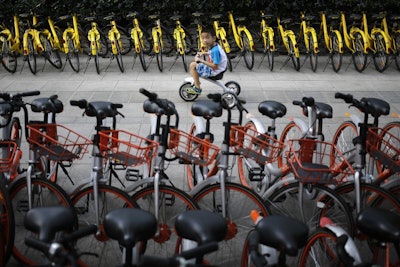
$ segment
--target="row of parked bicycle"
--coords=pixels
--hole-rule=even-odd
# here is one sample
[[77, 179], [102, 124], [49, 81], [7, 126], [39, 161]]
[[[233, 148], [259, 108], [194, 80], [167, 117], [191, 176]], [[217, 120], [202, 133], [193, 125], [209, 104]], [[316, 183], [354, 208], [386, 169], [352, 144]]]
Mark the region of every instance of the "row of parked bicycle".
[[[114, 266], [122, 262], [123, 266], [154, 266], [163, 257], [162, 266], [185, 266], [187, 259], [196, 267], [209, 263], [221, 266], [255, 266], [284, 265], [312, 266], [314, 261], [325, 267], [324, 260], [361, 263], [357, 256], [360, 248], [363, 260], [381, 264], [383, 259], [394, 265], [399, 264], [400, 185], [396, 178], [400, 169], [400, 122], [393, 122], [379, 129], [379, 117], [390, 114], [390, 105], [385, 101], [374, 98], [357, 99], [337, 92], [336, 97], [360, 110], [364, 117], [351, 116], [355, 122], [344, 122], [337, 130], [331, 143], [324, 140], [323, 121], [332, 117], [332, 106], [307, 97], [292, 103], [300, 107], [308, 122], [298, 118], [286, 126], [278, 139], [274, 123], [286, 114], [286, 107], [279, 102], [267, 100], [259, 104], [259, 112], [271, 120], [268, 126], [253, 116], [246, 122], [243, 115], [248, 112], [240, 98], [232, 91], [208, 95], [209, 100], [200, 100], [192, 104], [193, 125], [188, 133], [179, 129], [179, 113], [174, 103], [144, 89], [139, 90], [146, 98], [143, 104], [143, 111], [150, 114], [150, 136], [143, 136], [117, 128], [117, 117], [122, 116], [123, 104], [101, 101], [71, 100], [70, 104], [84, 110], [84, 115], [94, 118], [94, 136], [88, 138], [56, 122], [64, 104], [55, 96], [38, 98], [27, 102], [24, 98], [39, 95], [38, 91], [11, 94], [2, 92], [0, 107], [2, 119], [1, 158], [1, 242], [4, 262], [12, 255], [26, 265], [64, 266], [76, 261], [79, 266]], [[88, 178], [76, 177], [71, 168], [90, 148], [91, 161]], [[167, 175], [168, 166], [174, 166], [171, 172], [175, 177], [179, 172], [171, 161], [177, 161], [184, 166], [189, 192]], [[218, 141], [210, 121], [225, 114], [222, 139]], [[44, 117], [39, 120], [30, 120], [28, 108]], [[27, 166], [20, 162], [23, 152], [29, 155]], [[362, 247], [347, 245], [354, 238]], [[23, 134], [28, 145], [27, 152], [23, 148]], [[107, 118], [113, 123], [108, 127], [103, 123]], [[19, 119], [17, 112], [22, 110], [24, 119]], [[69, 178], [70, 186], [61, 185]]]
[[[48, 17], [44, 19], [32, 12], [14, 15], [10, 20], [5, 13], [1, 18], [0, 33], [1, 61], [6, 70], [13, 73], [17, 70], [18, 56], [23, 56], [23, 64], [27, 61], [32, 74], [37, 72], [36, 57], [41, 54], [53, 66], [58, 69], [64, 68], [60, 53], [65, 53], [66, 60], [74, 71], [80, 72], [79, 56], [82, 52], [88, 56], [86, 63], [86, 69], [90, 61], [94, 59], [96, 70], [100, 74], [99, 57], [103, 57], [110, 53], [110, 64], [115, 58], [122, 73], [125, 69], [122, 56], [133, 51], [134, 62], [138, 56], [142, 67], [145, 72], [155, 56], [160, 72], [164, 70], [163, 55], [176, 55], [175, 63], [180, 58], [186, 72], [188, 68], [187, 56], [198, 51], [204, 52], [206, 48], [199, 37], [204, 23], [214, 28], [219, 42], [228, 56], [228, 70], [233, 71], [232, 61], [234, 57], [239, 60], [243, 57], [246, 67], [251, 70], [254, 66], [254, 53], [258, 51], [263, 54], [260, 64], [266, 59], [269, 70], [274, 70], [274, 59], [277, 54], [287, 54], [287, 58], [282, 67], [291, 61], [295, 70], [299, 71], [302, 65], [309, 59], [313, 72], [318, 69], [318, 56], [324, 47], [328, 53], [330, 62], [334, 71], [338, 73], [342, 66], [342, 57], [346, 51], [350, 52], [356, 71], [363, 72], [368, 64], [368, 58], [371, 54], [376, 69], [383, 73], [393, 60], [400, 71], [400, 40], [399, 15], [382, 12], [371, 14], [364, 12], [357, 14], [350, 14], [343, 12], [329, 14], [323, 11], [316, 15], [301, 12], [297, 18], [282, 18], [262, 10], [257, 21], [248, 22], [245, 17], [235, 17], [231, 11], [226, 14], [207, 15], [201, 12], [193, 12], [191, 22], [188, 26], [181, 23], [182, 16], [176, 15], [161, 20], [159, 15], [150, 15], [149, 18], [153, 25], [142, 26], [138, 12], [130, 12], [124, 19], [130, 19], [130, 25], [119, 25], [119, 15], [112, 14], [104, 17], [92, 16], [83, 17], [76, 14], [62, 16], [57, 18]], [[305, 58], [301, 63], [300, 57]]]

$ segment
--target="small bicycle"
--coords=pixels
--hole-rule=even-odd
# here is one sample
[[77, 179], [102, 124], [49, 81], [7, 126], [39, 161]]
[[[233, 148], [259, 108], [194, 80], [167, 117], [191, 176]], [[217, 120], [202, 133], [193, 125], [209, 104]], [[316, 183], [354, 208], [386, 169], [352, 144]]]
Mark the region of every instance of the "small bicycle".
[[[237, 95], [239, 95], [241, 91], [241, 87], [240, 86], [237, 82], [233, 81], [229, 81], [224, 84], [222, 80], [224, 71], [223, 73], [218, 74], [218, 75], [206, 78], [201, 78], [220, 87], [223, 91], [223, 93], [228, 91], [233, 92]], [[182, 99], [187, 102], [190, 102], [196, 100], [199, 95], [197, 94], [193, 94], [188, 92], [188, 89], [193, 87], [194, 83], [194, 81], [192, 77], [189, 77], [185, 78], [184, 83], [180, 86], [179, 90], [179, 94]]]

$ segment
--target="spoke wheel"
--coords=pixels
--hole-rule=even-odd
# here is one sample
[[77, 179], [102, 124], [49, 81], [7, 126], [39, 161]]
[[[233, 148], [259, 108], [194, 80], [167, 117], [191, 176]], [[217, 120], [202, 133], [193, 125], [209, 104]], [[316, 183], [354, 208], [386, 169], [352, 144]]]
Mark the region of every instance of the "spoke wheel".
[[118, 65], [119, 68], [121, 72], [124, 72], [124, 66], [122, 58], [122, 56], [120, 48], [120, 44], [119, 40], [116, 40], [115, 43], [117, 51], [117, 54], [115, 55]]
[[140, 49], [139, 53], [137, 53], [139, 57], [141, 65], [143, 70], [146, 71], [147, 69], [146, 61], [145, 57], [144, 48], [142, 44], [140, 44]]
[[[126, 29], [118, 25], [117, 24], [117, 29], [118, 29], [120, 36], [120, 40], [119, 38], [120, 44], [120, 52], [123, 56], [124, 55], [128, 54], [131, 50], [133, 46], [133, 42], [131, 37], [126, 30]], [[111, 30], [111, 26], [109, 25], [105, 27], [102, 30], [103, 33], [107, 33]], [[107, 46], [110, 47], [111, 47], [111, 42], [107, 37]]]
[[47, 39], [44, 35], [40, 35], [40, 40], [42, 44], [44, 49], [43, 54], [44, 57], [49, 61], [52, 66], [58, 69], [61, 69], [62, 65], [62, 63], [59, 51], [54, 49], [49, 39]]
[[192, 85], [192, 84], [188, 82], [181, 85], [181, 87], [179, 89], [179, 95], [183, 100], [187, 102], [191, 102], [198, 98], [199, 95], [195, 94], [192, 94], [187, 91]]
[[96, 51], [96, 55], [94, 55], [94, 58], [96, 70], [97, 74], [100, 74], [100, 69], [99, 56], [98, 51]]
[[237, 82], [233, 81], [229, 81], [225, 83], [225, 87], [226, 87], [228, 91], [234, 92], [237, 96], [240, 95], [241, 91], [241, 87], [240, 86]]
[[[77, 243], [77, 247], [82, 254], [80, 258], [81, 260], [90, 266], [114, 266], [116, 262], [120, 262], [122, 257], [122, 251], [117, 241], [108, 238], [104, 231], [102, 224], [104, 218], [109, 211], [121, 208], [138, 208], [137, 204], [133, 201], [127, 193], [117, 188], [106, 185], [99, 185], [98, 191], [99, 193], [99, 218], [101, 225], [98, 225], [100, 232], [83, 238]], [[84, 226], [88, 224], [96, 224], [96, 213], [94, 197], [94, 188], [91, 186], [80, 191], [72, 198], [72, 202], [78, 217], [79, 226]], [[92, 255], [98, 255], [96, 257]]]
[[[40, 253], [37, 253], [37, 250], [31, 248], [25, 245], [25, 237], [35, 235], [37, 235], [25, 229], [24, 224], [25, 213], [29, 210], [28, 201], [28, 192], [26, 178], [22, 178], [10, 187], [10, 196], [13, 207], [15, 222], [15, 238], [13, 250], [13, 255], [20, 261], [30, 266], [39, 264], [43, 262], [43, 258]], [[68, 196], [60, 186], [43, 179], [36, 178], [32, 180], [32, 208], [39, 207], [45, 207], [57, 205], [61, 205], [69, 207], [73, 207]]]
[[331, 40], [332, 50], [330, 54], [332, 67], [333, 69], [336, 73], [340, 71], [342, 64], [342, 54], [340, 50], [339, 49], [339, 40], [336, 34], [331, 34]]
[[311, 33], [307, 37], [309, 40], [309, 46], [310, 60], [311, 68], [313, 72], [316, 72], [318, 65], [318, 53], [315, 52], [314, 47], [314, 40]]
[[389, 62], [389, 56], [386, 52], [386, 46], [384, 38], [382, 34], [378, 33], [374, 35], [375, 49], [376, 50], [373, 56], [373, 59], [375, 67], [377, 71], [382, 72], [386, 70], [388, 66]]
[[269, 69], [271, 70], [269, 71], [273, 71], [274, 65], [274, 56], [275, 58], [274, 51], [270, 50], [273, 49], [270, 45], [271, 41], [269, 35], [267, 35], [266, 46], [265, 51], [267, 59]]
[[248, 37], [245, 33], [242, 33], [241, 40], [242, 38], [243, 49], [242, 54], [243, 52], [244, 59], [246, 66], [249, 70], [252, 70], [254, 65], [254, 53], [251, 49], [250, 45], [250, 41]]
[[184, 67], [185, 72], [188, 72], [188, 65], [186, 59], [186, 54], [182, 54], [181, 56], [183, 65]]
[[0, 40], [1, 58], [1, 62], [3, 66], [7, 71], [11, 73], [15, 73], [17, 68], [17, 58], [15, 53], [11, 51], [10, 50], [10, 42], [8, 41], [6, 36], [0, 36]]
[[293, 66], [296, 71], [299, 71], [300, 69], [300, 61], [299, 57], [296, 57], [295, 52], [295, 45], [290, 37], [289, 39], [288, 37], [289, 46], [289, 50], [290, 56], [292, 60]]
[[294, 139], [300, 139], [304, 137], [301, 128], [296, 124], [293, 121], [286, 125], [281, 134], [280, 138], [280, 142], [284, 143], [285, 147], [281, 154], [281, 155], [278, 159], [278, 163], [279, 167], [281, 167], [287, 164], [287, 160], [286, 156], [289, 151], [289, 140]]
[[68, 49], [67, 58], [69, 63], [71, 67], [75, 72], [79, 72], [80, 68], [79, 56], [78, 49], [75, 47], [74, 42], [71, 38], [68, 38], [67, 43], [68, 41]]
[[[258, 210], [262, 216], [268, 216], [270, 213], [267, 207], [265, 207], [264, 202], [258, 195], [249, 189], [239, 184], [231, 183], [226, 183], [227, 216], [226, 218], [228, 222], [228, 233], [224, 242], [221, 242], [218, 251], [205, 257], [207, 261], [219, 266], [237, 266], [241, 259], [241, 253], [249, 230], [254, 227], [254, 223], [249, 215], [252, 210]], [[193, 197], [200, 209], [208, 210], [217, 213], [221, 213], [222, 204], [221, 199], [221, 188], [220, 184], [214, 184], [204, 188]]]
[[[399, 121], [395, 121], [387, 124], [384, 126], [380, 135], [382, 138], [384, 140], [392, 146], [396, 148], [400, 148], [400, 142], [397, 140], [400, 140], [400, 123]], [[390, 149], [385, 148], [385, 149], [382, 148], [383, 151], [386, 151], [386, 155], [390, 156], [394, 158], [398, 156], [397, 152]], [[379, 174], [383, 172], [386, 168], [378, 159], [376, 163], [377, 170]], [[396, 138], [390, 138], [389, 134], [393, 135]], [[384, 146], [384, 144], [381, 140], [381, 145], [377, 145], [380, 146]]]
[[353, 139], [358, 136], [358, 130], [356, 125], [351, 121], [345, 121], [339, 126], [334, 134], [332, 141], [332, 142], [341, 153], [345, 156], [349, 155], [355, 148], [355, 147], [353, 143]]
[[30, 70], [33, 74], [36, 74], [37, 72], [36, 52], [34, 48], [32, 37], [30, 34], [28, 37], [28, 52], [27, 59]]
[[164, 71], [163, 70], [163, 50], [162, 45], [160, 39], [158, 41], [159, 52], [157, 53], [156, 54], [157, 65], [160, 72]]
[[364, 53], [364, 49], [365, 45], [362, 37], [360, 33], [355, 33], [354, 36], [354, 48], [355, 50], [353, 54], [352, 53], [352, 57], [355, 68], [358, 72], [362, 72], [365, 70], [367, 62], [367, 54]]

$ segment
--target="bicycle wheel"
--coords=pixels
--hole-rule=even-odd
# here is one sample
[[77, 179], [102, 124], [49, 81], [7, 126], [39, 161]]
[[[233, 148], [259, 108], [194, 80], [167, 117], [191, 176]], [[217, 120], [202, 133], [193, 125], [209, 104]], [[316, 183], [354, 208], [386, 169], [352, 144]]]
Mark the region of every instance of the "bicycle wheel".
[[225, 83], [225, 87], [226, 87], [228, 91], [234, 92], [237, 96], [240, 95], [241, 89], [240, 85], [237, 82], [233, 81], [229, 81]]
[[280, 157], [278, 157], [278, 166], [281, 167], [287, 164], [287, 161], [286, 156], [289, 151], [289, 140], [296, 139], [300, 139], [304, 137], [304, 134], [303, 134], [301, 129], [295, 122], [291, 121], [285, 127], [282, 132], [280, 137], [280, 141], [285, 144], [286, 144], [285, 147], [282, 152]]
[[314, 47], [314, 40], [311, 33], [307, 35], [307, 37], [309, 41], [309, 46], [310, 60], [311, 68], [313, 72], [316, 72], [318, 65], [318, 53], [315, 52]]
[[67, 59], [71, 67], [74, 71], [78, 73], [80, 69], [79, 55], [78, 50], [75, 46], [74, 42], [71, 38], [67, 37], [69, 38], [66, 40], [68, 43], [68, 48]]
[[355, 51], [352, 53], [352, 57], [355, 68], [358, 72], [362, 72], [365, 70], [367, 62], [367, 55], [368, 54], [364, 53], [364, 48], [365, 46], [363, 38], [361, 34], [357, 32], [358, 33], [355, 33], [353, 37], [354, 39], [354, 47]]
[[192, 94], [187, 91], [188, 89], [188, 88], [192, 87], [192, 84], [189, 82], [182, 84], [181, 87], [179, 89], [179, 94], [182, 99], [187, 102], [191, 102], [198, 98], [199, 95], [197, 94]]
[[373, 60], [375, 67], [377, 71], [382, 72], [386, 70], [388, 66], [389, 62], [389, 56], [386, 52], [386, 45], [385, 40], [382, 34], [378, 32], [378, 33], [375, 34], [374, 38], [375, 48], [375, 52], [373, 55]]
[[60, 56], [59, 51], [54, 49], [49, 39], [47, 38], [42, 34], [40, 36], [40, 41], [42, 44], [44, 49], [43, 54], [43, 55], [47, 61], [48, 60], [52, 66], [58, 69], [61, 69], [62, 65], [61, 57]]
[[99, 58], [100, 56], [97, 52], [95, 56], [94, 54], [94, 58], [96, 70], [97, 74], [100, 74], [100, 67]]
[[31, 35], [28, 35], [28, 49], [27, 53], [28, 53], [27, 57], [28, 65], [30, 69], [30, 71], [34, 74], [38, 73], [37, 72], [37, 71], [36, 52], [34, 48], [32, 37]]
[[242, 43], [243, 45], [243, 49], [242, 51], [244, 59], [246, 66], [251, 71], [254, 65], [254, 53], [251, 49], [250, 45], [250, 41], [248, 37], [244, 31], [241, 36]]
[[[108, 238], [105, 233], [102, 224], [105, 215], [110, 211], [115, 209], [124, 207], [129, 208], [138, 208], [137, 204], [134, 201], [127, 193], [117, 188], [106, 185], [99, 185], [98, 190], [99, 218], [100, 224], [98, 227], [101, 232], [81, 239], [80, 238], [77, 247], [82, 254], [80, 258], [82, 261], [88, 264], [88, 266], [114, 266], [116, 262], [121, 262], [122, 252], [117, 241]], [[94, 196], [94, 189], [92, 185], [83, 189], [73, 196], [72, 202], [78, 217], [79, 226], [83, 226], [89, 224], [96, 224], [96, 212]]]
[[278, 189], [268, 198], [267, 202], [272, 213], [287, 216], [301, 220], [308, 225], [309, 229], [313, 230], [319, 227], [320, 219], [322, 217], [328, 217], [347, 231], [351, 236], [354, 229], [354, 222], [353, 217], [346, 202], [341, 198], [340, 194], [326, 186], [319, 184], [303, 184], [299, 182], [293, 182], [284, 185]]
[[147, 68], [144, 49], [145, 49], [141, 41], [140, 42], [139, 47], [140, 45], [140, 50], [138, 53], [136, 50], [136, 57], [138, 54], [140, 61], [141, 65], [143, 70], [146, 71], [147, 69]]
[[[161, 48], [157, 54], [156, 52], [156, 55], [157, 65], [160, 72], [164, 71], [163, 70], [163, 53]], [[158, 47], [162, 48], [162, 46], [161, 41], [159, 36], [158, 43]]]
[[398, 32], [397, 31], [394, 35], [394, 40], [396, 48], [396, 50], [394, 54], [394, 58], [397, 69], [398, 70], [400, 71], [400, 33]]
[[[159, 226], [159, 235], [151, 240], [147, 240], [146, 254], [167, 257], [174, 254], [179, 239], [174, 230], [174, 224], [177, 217], [184, 211], [197, 209], [198, 207], [191, 197], [181, 190], [167, 185], [159, 185], [159, 201], [158, 210], [159, 216], [158, 220]], [[132, 199], [136, 201], [137, 205], [143, 210], [145, 210], [155, 214], [155, 206], [154, 201], [155, 197], [153, 184], [150, 184], [146, 187], [136, 192], [132, 195]]]
[[[264, 191], [264, 187], [268, 184], [262, 179], [266, 176], [264, 173], [264, 166], [256, 162], [250, 158], [245, 158], [240, 155], [237, 159], [238, 169], [238, 174], [240, 181], [242, 185], [247, 187], [258, 193]], [[258, 132], [253, 122], [247, 122], [244, 127], [245, 131], [250, 130], [253, 132]], [[251, 139], [248, 135], [244, 135], [243, 147], [249, 147], [249, 144], [251, 144]]]
[[[400, 122], [398, 121], [394, 121], [396, 122], [391, 122], [385, 125], [382, 129], [381, 135], [382, 139], [389, 143], [394, 147], [400, 147], [400, 144], [398, 140], [400, 140]], [[386, 168], [379, 160], [376, 160], [376, 164], [377, 170], [379, 174], [383, 172]], [[392, 157], [396, 157], [397, 152], [388, 150], [384, 150], [387, 151], [387, 155], [391, 155]], [[389, 134], [390, 134], [397, 138], [397, 139], [393, 138], [389, 138]]]
[[274, 65], [274, 60], [275, 54], [274, 56], [274, 51], [271, 51], [271, 48], [269, 44], [271, 43], [270, 36], [267, 34], [266, 46], [264, 50], [264, 52], [266, 55], [269, 69], [271, 70], [269, 71], [273, 71]]
[[188, 65], [186, 59], [186, 54], [182, 54], [181, 56], [185, 72], [188, 72]]
[[[249, 230], [254, 227], [254, 223], [249, 215], [252, 209], [259, 211], [262, 216], [268, 216], [270, 213], [263, 200], [255, 193], [249, 189], [239, 184], [231, 183], [225, 183], [225, 189], [227, 205], [226, 207], [228, 227], [228, 232], [224, 242], [221, 242], [218, 251], [205, 257], [207, 261], [219, 266], [237, 266], [241, 259], [241, 252]], [[193, 197], [194, 201], [198, 204], [200, 209], [208, 210], [214, 212], [221, 213], [222, 209], [221, 194], [221, 184], [213, 184], [205, 187]]]
[[349, 155], [355, 148], [354, 144], [353, 143], [353, 139], [358, 136], [358, 129], [356, 125], [351, 121], [346, 121], [339, 125], [339, 126], [333, 136], [332, 142], [341, 153], [345, 156]]
[[118, 66], [121, 72], [124, 72], [124, 66], [122, 58], [121, 50], [120, 50], [121, 48], [119, 42], [120, 41], [116, 41], [115, 43], [117, 51], [117, 54], [115, 56], [117, 60]]
[[298, 71], [300, 70], [300, 58], [298, 57], [296, 57], [294, 48], [295, 46], [292, 39], [290, 38], [288, 38], [289, 48], [289, 53], [295, 70]]
[[5, 235], [2, 238], [4, 247], [0, 247], [1, 252], [3, 252], [3, 257], [0, 258], [0, 263], [2, 263], [2, 266], [5, 266], [9, 259], [11, 255], [14, 244], [15, 230], [15, 222], [14, 217], [13, 208], [8, 191], [4, 184], [4, 177], [2, 173], [0, 176], [0, 232]]
[[[39, 264], [43, 262], [43, 257], [35, 250], [25, 245], [25, 237], [35, 235], [37, 235], [25, 229], [24, 224], [24, 218], [26, 213], [29, 209], [28, 192], [27, 182], [25, 178], [21, 178], [11, 185], [10, 191], [10, 198], [12, 203], [15, 220], [15, 237], [13, 251], [13, 255], [19, 261], [30, 266]], [[63, 189], [59, 186], [46, 180], [38, 178], [31, 179], [32, 194], [31, 198], [32, 208], [59, 205], [70, 207], [72, 206], [70, 199]]]
[[339, 48], [339, 40], [338, 36], [334, 33], [333, 32], [330, 36], [331, 44], [332, 49], [330, 53], [331, 62], [333, 70], [337, 73], [340, 69], [342, 65], [342, 54]]
[[[120, 51], [121, 55], [125, 55], [129, 53], [131, 50], [133, 46], [132, 38], [126, 29], [118, 25], [117, 24], [117, 28], [120, 35]], [[102, 29], [103, 34], [104, 33], [108, 33], [111, 29], [111, 25], [108, 25]], [[111, 42], [107, 37], [107, 46], [109, 47], [113, 46], [111, 44]]]
[[297, 267], [305, 267], [328, 266], [342, 266], [336, 249], [337, 239], [336, 235], [327, 229], [323, 229], [319, 228], [311, 234], [305, 246], [302, 250], [299, 257], [298, 263]]
[[0, 35], [1, 62], [3, 66], [7, 71], [11, 73], [15, 73], [16, 72], [17, 64], [17, 58], [15, 53], [10, 50], [11, 45], [9, 41], [7, 40], [7, 36], [3, 35]]

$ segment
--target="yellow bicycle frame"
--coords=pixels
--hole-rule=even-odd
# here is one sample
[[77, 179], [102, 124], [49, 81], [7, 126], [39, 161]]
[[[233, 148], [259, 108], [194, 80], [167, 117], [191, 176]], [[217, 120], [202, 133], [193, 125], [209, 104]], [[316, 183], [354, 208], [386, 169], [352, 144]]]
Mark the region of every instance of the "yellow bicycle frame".
[[[319, 52], [317, 35], [315, 30], [313, 27], [309, 26], [308, 22], [306, 21], [306, 17], [304, 13], [302, 11], [301, 15], [300, 34], [303, 33], [303, 37], [306, 49], [308, 53], [312, 48], [314, 51], [314, 53], [318, 53]], [[310, 47], [309, 39], [307, 37], [311, 32], [311, 37], [313, 40], [314, 41], [313, 48]]]
[[[274, 31], [272, 27], [268, 26], [265, 19], [263, 18], [262, 17], [260, 24], [261, 35], [263, 39], [264, 50], [265, 48], [265, 51], [268, 45], [270, 50], [272, 52], [276, 51], [275, 50], [274, 37]], [[264, 14], [265, 13], [261, 12], [261, 16], [264, 16]], [[269, 40], [269, 44], [267, 44], [267, 40]]]
[[364, 53], [367, 54], [370, 49], [370, 43], [368, 39], [365, 35], [364, 31], [357, 27], [353, 25], [351, 27], [349, 32], [348, 33], [346, 19], [345, 14], [342, 10], [341, 15], [341, 19], [340, 28], [342, 29], [343, 35], [344, 40], [347, 47], [353, 54], [355, 51], [354, 37], [355, 33], [359, 33], [362, 36], [364, 44]]
[[289, 51], [290, 50], [289, 45], [288, 38], [291, 39], [292, 42], [294, 46], [293, 49], [294, 49], [295, 57], [298, 58], [300, 57], [300, 52], [297, 44], [296, 37], [296, 36], [292, 30], [287, 29], [285, 30], [282, 25], [281, 22], [280, 18], [278, 17], [277, 19], [278, 29], [284, 45], [287, 51]]
[[173, 36], [176, 41], [177, 47], [180, 55], [183, 55], [185, 52], [186, 48], [186, 44], [185, 40], [186, 34], [184, 30], [181, 26], [181, 24], [179, 20], [176, 20], [176, 26], [173, 33]]
[[70, 26], [70, 24], [68, 24], [68, 28], [64, 30], [63, 35], [63, 45], [64, 53], [68, 53], [69, 52], [68, 39], [72, 39], [74, 43], [75, 48], [77, 48], [80, 52], [81, 48], [81, 45], [79, 37], [79, 33], [77, 17], [76, 14], [73, 14], [72, 17], [73, 23], [73, 27]]
[[385, 53], [388, 54], [392, 53], [393, 51], [393, 46], [387, 23], [386, 14], [382, 14], [384, 13], [380, 14], [383, 16], [381, 20], [381, 27], [376, 27], [376, 25], [375, 24], [371, 30], [371, 37], [374, 42], [374, 48], [376, 51], [376, 42], [380, 40], [376, 40], [376, 37], [377, 33], [380, 33], [382, 37], [383, 36], [385, 44], [386, 49]]
[[135, 17], [133, 20], [133, 24], [134, 26], [131, 31], [131, 38], [133, 39], [136, 53], [139, 54], [142, 48], [143, 46], [144, 48], [144, 43], [140, 43], [144, 41], [142, 41], [143, 36], [143, 32], [140, 28], [138, 19]]
[[233, 14], [230, 10], [228, 13], [229, 24], [232, 30], [235, 40], [236, 43], [241, 50], [245, 49], [244, 48], [241, 37], [243, 33], [246, 35], [249, 41], [250, 49], [250, 51], [254, 51], [254, 42], [251, 34], [248, 29], [243, 25], [238, 25], [237, 27], [234, 19]]
[[7, 36], [7, 42], [8, 40], [11, 44], [10, 49], [12, 52], [17, 52], [18, 54], [22, 54], [23, 52], [23, 50], [21, 46], [20, 36], [19, 25], [19, 19], [17, 15], [14, 15], [13, 18], [14, 31], [15, 35], [13, 38], [11, 31], [11, 30], [7, 28], [3, 28], [0, 32], [3, 36]]
[[46, 35], [50, 37], [50, 42], [51, 42], [54, 49], [62, 50], [61, 49], [62, 47], [60, 41], [56, 32], [54, 22], [51, 18], [49, 15], [48, 20], [47, 18], [51, 33], [46, 29], [43, 31]]
[[226, 36], [226, 32], [224, 28], [219, 26], [219, 21], [215, 19], [213, 22], [214, 31], [216, 32], [216, 36], [219, 41], [221, 46], [224, 49], [225, 53], [230, 53], [231, 51], [229, 43], [227, 40]]
[[330, 52], [332, 52], [333, 48], [332, 40], [330, 37], [329, 32], [337, 36], [338, 42], [339, 53], [343, 54], [342, 53], [344, 52], [342, 34], [341, 36], [340, 31], [333, 29], [333, 28], [331, 25], [328, 33], [328, 29], [326, 17], [326, 13], [325, 12], [321, 12], [320, 14], [321, 20], [321, 27], [324, 37], [324, 39], [326, 47], [329, 51]]
[[120, 33], [117, 28], [116, 23], [115, 21], [111, 21], [111, 28], [109, 32], [108, 33], [108, 37], [111, 43], [112, 52], [115, 56], [118, 52], [116, 43], [117, 41], [122, 52], [123, 48], [122, 43], [120, 39]]
[[88, 33], [88, 40], [90, 41], [91, 45], [91, 53], [93, 56], [97, 55], [98, 51], [96, 50], [101, 47], [100, 40], [100, 34], [97, 28], [97, 23], [95, 22], [91, 22], [91, 28]]
[[[161, 37], [162, 36], [162, 32], [160, 19], [157, 19], [156, 22], [156, 27], [155, 25], [152, 29], [152, 34], [154, 45], [154, 52], [158, 54], [159, 53], [163, 51], [164, 47], [163, 41]], [[159, 42], [161, 46], [160, 48], [159, 46]]]
[[[44, 48], [40, 40], [40, 31], [36, 29], [32, 28], [28, 28], [30, 29], [26, 29], [23, 36], [23, 43], [24, 55], [28, 55], [29, 53], [29, 46], [28, 39], [29, 35], [32, 36], [34, 53], [35, 52], [39, 52], [40, 53], [44, 51]], [[37, 17], [35, 16], [33, 16], [33, 25], [36, 25], [37, 23]]]

